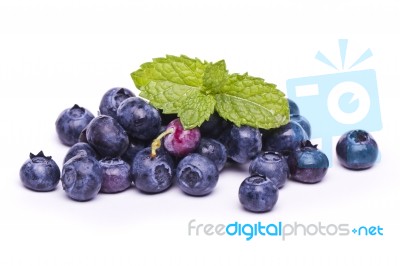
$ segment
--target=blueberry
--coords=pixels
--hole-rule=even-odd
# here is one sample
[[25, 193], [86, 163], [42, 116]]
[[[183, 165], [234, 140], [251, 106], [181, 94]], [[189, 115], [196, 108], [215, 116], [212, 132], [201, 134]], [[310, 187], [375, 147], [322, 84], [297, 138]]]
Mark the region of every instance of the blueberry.
[[290, 118], [290, 120], [297, 122], [304, 130], [307, 134], [308, 138], [311, 138], [311, 126], [309, 122], [304, 116], [298, 115], [291, 115]]
[[56, 121], [56, 129], [58, 136], [62, 143], [68, 146], [72, 146], [79, 141], [79, 136], [81, 132], [89, 123], [94, 117], [92, 113], [91, 113], [86, 109], [75, 104], [73, 107], [65, 110], [59, 115]]
[[82, 150], [77, 155], [73, 157], [65, 163], [63, 167], [61, 180], [62, 182], [63, 188], [69, 197], [75, 200], [80, 201], [87, 201], [94, 198], [100, 190], [102, 182], [102, 175], [101, 168], [99, 163], [94, 157], [88, 156], [86, 152]]
[[182, 125], [179, 119], [175, 119], [168, 124], [166, 130], [171, 130], [172, 133], [168, 135], [164, 138], [164, 146], [167, 151], [172, 155], [176, 157], [183, 157], [190, 153], [195, 151], [199, 144], [201, 136], [200, 131], [197, 127], [191, 129], [185, 130]]
[[249, 171], [252, 176], [257, 174], [268, 178], [274, 183], [277, 188], [282, 188], [288, 179], [290, 174], [288, 165], [285, 158], [279, 152], [267, 151], [257, 156], [251, 163], [249, 167]]
[[117, 118], [118, 122], [122, 125], [130, 136], [134, 138], [145, 140], [152, 140], [158, 135], [161, 124], [161, 118], [158, 110], [143, 100], [137, 97], [132, 97], [123, 101], [120, 105], [117, 110]]
[[121, 158], [105, 158], [99, 161], [102, 172], [102, 179], [103, 179], [100, 191], [106, 193], [115, 193], [123, 191], [130, 187], [132, 182], [130, 171], [130, 167], [128, 163], [124, 162]]
[[310, 141], [305, 141], [300, 147], [289, 156], [288, 162], [291, 173], [291, 178], [297, 181], [310, 184], [320, 182], [326, 174], [329, 166], [329, 161], [326, 155], [321, 151], [317, 149], [317, 145], [312, 145]]
[[132, 163], [134, 158], [138, 152], [145, 148], [151, 146], [149, 145], [151, 144], [146, 141], [131, 138], [130, 141], [129, 145], [126, 151], [121, 155], [121, 159], [128, 163], [130, 166]]
[[347, 132], [341, 136], [336, 147], [336, 151], [340, 164], [349, 169], [359, 170], [364, 169], [370, 168], [374, 164], [377, 159], [378, 155], [378, 146], [376, 142], [372, 136], [368, 132], [358, 129], [360, 130], [352, 130]]
[[22, 166], [20, 170], [20, 178], [24, 186], [32, 190], [41, 192], [54, 190], [60, 180], [60, 170], [59, 168], [51, 156], [45, 156], [41, 150], [37, 155], [30, 153], [30, 158]]
[[64, 159], [63, 163], [67, 162], [70, 159], [79, 153], [79, 151], [84, 150], [88, 155], [89, 156], [93, 156], [91, 157], [97, 158], [98, 156], [95, 150], [87, 143], [81, 142], [77, 142], [79, 143], [74, 144], [68, 151]]
[[279, 190], [271, 180], [265, 177], [257, 175], [253, 175], [246, 178], [241, 184], [239, 188], [239, 198], [240, 202], [245, 209], [254, 212], [266, 212], [272, 210], [276, 203], [278, 199]]
[[196, 153], [192, 153], [183, 158], [179, 163], [177, 167], [177, 183], [180, 189], [184, 192], [190, 195], [195, 196], [201, 196], [209, 194], [215, 187], [218, 181], [219, 176], [219, 172], [215, 164], [211, 160], [204, 156]]
[[285, 153], [288, 152], [293, 151], [299, 147], [303, 141], [308, 140], [308, 135], [301, 126], [297, 122], [293, 121], [289, 121], [289, 123], [278, 128], [266, 130], [263, 131], [263, 149], [266, 150], [277, 151]]
[[298, 106], [293, 100], [289, 99], [286, 100], [288, 100], [290, 115], [300, 115], [299, 107]]
[[216, 112], [211, 115], [207, 121], [204, 121], [200, 127], [200, 130], [202, 137], [214, 138], [215, 139], [219, 138], [225, 128], [227, 128], [229, 124], [229, 122], [221, 117], [220, 118], [219, 114]]
[[113, 118], [109, 116], [104, 115], [100, 115], [91, 121], [87, 128], [86, 136], [89, 143], [98, 153], [104, 157], [117, 157], [121, 155], [125, 152], [128, 147], [129, 143], [129, 139], [127, 134], [121, 125]]
[[101, 114], [110, 116], [114, 118], [115, 119], [117, 119], [117, 110], [119, 106], [122, 102], [128, 98], [136, 96], [131, 92], [131, 91], [125, 88], [120, 87], [116, 87], [107, 91], [102, 98], [99, 109]]
[[227, 152], [227, 157], [238, 163], [246, 163], [253, 159], [260, 153], [262, 146], [262, 139], [260, 131], [258, 129], [248, 126], [244, 126], [238, 127], [234, 125], [230, 125], [222, 134], [220, 139], [221, 143], [225, 145]]
[[204, 156], [208, 158], [212, 161], [214, 162], [220, 172], [222, 170], [227, 160], [227, 155], [225, 146], [217, 140], [209, 138], [202, 138], [198, 147], [196, 151], [196, 153], [197, 153]]
[[151, 148], [149, 147], [138, 152], [133, 161], [131, 168], [132, 175], [134, 183], [137, 189], [143, 192], [150, 193], [158, 193], [163, 191], [169, 188], [172, 184], [173, 179], [174, 175], [174, 167], [172, 159], [169, 154], [161, 149], [158, 150], [156, 155], [153, 159], [151, 156]]

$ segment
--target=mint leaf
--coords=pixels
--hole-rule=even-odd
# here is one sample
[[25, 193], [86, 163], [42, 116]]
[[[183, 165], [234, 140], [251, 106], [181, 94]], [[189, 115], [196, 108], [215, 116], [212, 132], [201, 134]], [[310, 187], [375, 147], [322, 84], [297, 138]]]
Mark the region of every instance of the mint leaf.
[[186, 100], [191, 91], [199, 91], [199, 88], [178, 84], [168, 81], [150, 81], [145, 87], [141, 87], [141, 91], [140, 96], [149, 100], [151, 104], [157, 108], [162, 109], [164, 113], [178, 113], [182, 105]]
[[192, 59], [183, 55], [179, 56], [180, 57], [168, 55], [164, 58], [156, 58], [152, 61], [141, 65], [140, 69], [132, 73], [131, 76], [135, 84], [139, 89], [144, 86], [145, 86], [151, 81], [168, 81], [175, 84], [192, 86], [193, 87], [201, 87], [203, 83], [203, 76], [208, 63], [200, 61], [199, 59]]
[[152, 61], [141, 65], [140, 69], [132, 73], [131, 76], [135, 84], [141, 92], [140, 96], [149, 100], [154, 107], [162, 109], [164, 113], [177, 113], [181, 108], [182, 103], [186, 101], [187, 95], [193, 90], [200, 90], [203, 83], [203, 78], [205, 70], [209, 64], [198, 59], [192, 59], [183, 55], [179, 56], [180, 57], [168, 55], [164, 58], [156, 58]]
[[289, 122], [289, 109], [287, 101], [283, 93], [276, 89], [276, 85], [267, 83], [263, 79], [249, 76], [247, 73], [243, 75], [237, 74], [229, 75], [224, 60], [213, 63], [190, 58], [184, 55], [176, 56], [168, 55], [164, 58], [156, 58], [149, 62], [141, 65], [140, 69], [132, 73], [131, 76], [135, 84], [140, 91], [140, 96], [149, 100], [151, 104], [157, 108], [162, 109], [164, 113], [177, 113], [186, 130], [201, 125], [215, 110], [224, 118], [239, 126], [244, 125], [267, 129], [281, 126]]
[[203, 79], [203, 85], [204, 83], [203, 91], [207, 94], [214, 93], [212, 94], [218, 93], [219, 89], [224, 85], [228, 77], [228, 72], [226, 68], [226, 65], [224, 60], [217, 61], [219, 62], [209, 64], [206, 68], [205, 71]]
[[[203, 87], [203, 82], [205, 71], [211, 64], [203, 62], [198, 59], [192, 59], [183, 55], [179, 57], [167, 55], [166, 58], [156, 58], [151, 62], [143, 64], [140, 69], [132, 73], [131, 76], [136, 85], [141, 91], [140, 96], [149, 100], [151, 104], [157, 108], [162, 109], [164, 113], [177, 113], [181, 120], [182, 124], [186, 129], [201, 125], [204, 120], [208, 119], [210, 115], [214, 112], [215, 100], [213, 96], [208, 96], [200, 92]], [[220, 69], [220, 63], [216, 66]]]
[[276, 85], [265, 82], [263, 79], [249, 76], [247, 73], [243, 75], [237, 74], [230, 75], [225, 85], [221, 88], [219, 93], [215, 95], [216, 105], [215, 107], [220, 116], [232, 122], [237, 126], [246, 125], [258, 128], [263, 128], [267, 129], [281, 126], [289, 122], [289, 109], [287, 101], [283, 93], [276, 89]]
[[193, 128], [201, 125], [204, 121], [208, 119], [213, 112], [214, 114], [215, 100], [212, 95], [205, 95], [199, 91], [193, 90], [188, 96], [184, 102], [182, 103], [181, 108], [178, 112], [178, 115], [184, 128], [187, 129]]

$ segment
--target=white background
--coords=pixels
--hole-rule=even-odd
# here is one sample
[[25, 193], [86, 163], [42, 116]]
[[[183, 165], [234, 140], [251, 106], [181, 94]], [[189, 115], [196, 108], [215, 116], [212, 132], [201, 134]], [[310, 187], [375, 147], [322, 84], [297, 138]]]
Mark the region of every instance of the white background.
[[[398, 150], [399, 54], [400, 44], [398, 32], [400, 5], [397, 1], [220, 1], [80, 1], [9, 1], [0, 1], [0, 135], [1, 139], [0, 212], [0, 265], [288, 265], [400, 265], [397, 240], [400, 236], [398, 208], [399, 204]], [[330, 69], [314, 59], [315, 53], [321, 49], [335, 64], [341, 62], [337, 42], [341, 38], [349, 39], [349, 60], [354, 60], [369, 47], [375, 55], [356, 69], [376, 69], [384, 130], [373, 132], [382, 152], [382, 162], [367, 171], [351, 172], [340, 167], [335, 159], [324, 181], [315, 185], [306, 185], [290, 182], [281, 191], [279, 200], [272, 213], [254, 214], [243, 211], [236, 195], [239, 185], [247, 173], [246, 167], [231, 167], [222, 172], [217, 188], [211, 195], [201, 198], [188, 197], [175, 188], [154, 196], [144, 195], [133, 189], [116, 195], [100, 195], [93, 201], [80, 203], [69, 200], [59, 184], [57, 190], [47, 193], [35, 193], [24, 188], [19, 181], [19, 169], [30, 154], [43, 150], [46, 155], [51, 155], [60, 166], [67, 149], [57, 139], [54, 123], [60, 111], [77, 103], [96, 113], [101, 96], [107, 89], [116, 86], [134, 87], [129, 74], [151, 58], [172, 54], [184, 54], [210, 61], [225, 59], [230, 72], [247, 72], [277, 84], [285, 92], [285, 81], [290, 78], [333, 73]], [[259, 237], [247, 242], [243, 237], [205, 237], [188, 236], [188, 221], [195, 218], [198, 223], [263, 222], [346, 223], [352, 226], [381, 226], [385, 236], [365, 237], [293, 237], [287, 240]]]

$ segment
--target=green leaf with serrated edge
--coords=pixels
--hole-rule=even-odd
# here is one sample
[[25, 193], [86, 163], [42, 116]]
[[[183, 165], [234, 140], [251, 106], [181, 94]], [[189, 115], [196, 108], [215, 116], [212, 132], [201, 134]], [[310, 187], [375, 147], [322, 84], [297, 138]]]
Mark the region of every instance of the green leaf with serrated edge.
[[149, 100], [152, 105], [157, 108], [162, 109], [164, 114], [172, 113], [176, 113], [180, 110], [182, 105], [186, 100], [191, 91], [199, 91], [199, 88], [173, 83], [169, 81], [150, 81], [146, 86], [142, 87], [142, 91], [140, 92], [140, 96]]
[[228, 75], [225, 64], [223, 60], [213, 64], [203, 62], [198, 59], [193, 59], [183, 56], [167, 56], [163, 58], [157, 58], [150, 62], [143, 64], [140, 69], [130, 74], [139, 90], [141, 90], [140, 96], [148, 99], [151, 104], [167, 113], [178, 113], [186, 129], [201, 125], [203, 121], [208, 119], [215, 109], [224, 118], [231, 121], [237, 125], [247, 125], [259, 128], [271, 128], [286, 124], [289, 120], [289, 107], [283, 93], [276, 89], [276, 85], [267, 83], [262, 79], [238, 74]]
[[203, 91], [207, 94], [213, 94], [218, 93], [220, 88], [224, 85], [228, 77], [228, 72], [226, 68], [226, 65], [224, 60], [217, 61], [219, 62], [209, 64], [206, 68], [205, 71], [203, 79]]
[[180, 109], [178, 112], [178, 116], [180, 119], [182, 124], [185, 129], [190, 129], [201, 125], [204, 121], [209, 119], [210, 115], [214, 112], [215, 102], [215, 98], [211, 95], [206, 95], [200, 92], [201, 91], [192, 90], [186, 98], [186, 100], [182, 104]]
[[220, 116], [232, 122], [237, 126], [248, 125], [253, 127], [266, 129], [278, 127], [289, 122], [289, 109], [287, 101], [284, 94], [276, 88], [274, 84], [267, 83], [262, 79], [249, 76], [247, 73], [243, 75], [235, 74], [230, 75], [225, 85], [220, 89], [220, 93], [215, 95], [216, 105], [215, 107]]
[[199, 59], [192, 59], [184, 55], [178, 56], [167, 55], [165, 58], [156, 58], [152, 61], [141, 65], [140, 69], [130, 74], [137, 88], [140, 90], [151, 81], [168, 81], [174, 84], [185, 85], [196, 87], [201, 87], [203, 83], [203, 76], [208, 63], [200, 61]]

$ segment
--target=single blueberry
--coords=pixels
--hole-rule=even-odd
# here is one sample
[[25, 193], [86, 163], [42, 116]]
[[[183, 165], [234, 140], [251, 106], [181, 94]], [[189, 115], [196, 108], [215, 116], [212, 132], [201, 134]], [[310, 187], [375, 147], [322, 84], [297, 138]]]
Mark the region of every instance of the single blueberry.
[[308, 138], [311, 138], [311, 125], [307, 119], [303, 116], [299, 115], [291, 115], [290, 118], [291, 121], [294, 121], [298, 123], [304, 130], [307, 134]]
[[301, 125], [294, 121], [289, 121], [289, 123], [278, 128], [266, 130], [263, 130], [263, 150], [278, 151], [283, 153], [290, 152], [295, 150], [300, 146], [302, 142], [309, 139], [307, 134], [301, 126]]
[[61, 179], [63, 188], [69, 197], [75, 200], [80, 201], [87, 201], [94, 198], [100, 190], [102, 182], [102, 174], [100, 165], [98, 161], [94, 158], [90, 156], [82, 149], [77, 155], [73, 157], [65, 163], [63, 167]]
[[246, 163], [253, 159], [260, 153], [262, 146], [262, 137], [260, 132], [258, 129], [248, 126], [243, 126], [239, 127], [232, 125], [225, 130], [222, 134], [219, 140], [226, 147], [227, 153], [227, 157], [238, 163]]
[[198, 147], [196, 151], [196, 153], [197, 153], [206, 157], [213, 161], [217, 167], [219, 171], [221, 171], [225, 165], [225, 164], [227, 160], [227, 155], [225, 146], [220, 142], [214, 139], [208, 138], [202, 138]]
[[336, 151], [340, 164], [349, 169], [358, 170], [370, 168], [376, 162], [378, 155], [378, 146], [375, 140], [367, 131], [358, 129], [360, 130], [353, 130], [349, 131], [342, 135], [338, 141], [336, 148]]
[[173, 161], [170, 155], [166, 152], [161, 149], [158, 149], [155, 157], [151, 157], [151, 148], [149, 147], [144, 149], [137, 153], [133, 161], [131, 168], [132, 175], [134, 184], [136, 188], [143, 192], [150, 193], [158, 193], [163, 191], [169, 188], [172, 184], [173, 179], [175, 172]]
[[129, 139], [127, 134], [121, 125], [113, 118], [109, 116], [104, 115], [100, 115], [91, 121], [87, 128], [86, 136], [89, 143], [98, 153], [104, 157], [117, 157], [121, 155], [125, 152], [128, 147], [129, 143]]
[[56, 121], [56, 129], [58, 136], [62, 143], [68, 146], [72, 146], [79, 141], [79, 136], [82, 131], [89, 123], [94, 117], [94, 115], [86, 109], [75, 104], [72, 108], [65, 109], [58, 117]]
[[300, 115], [299, 107], [298, 106], [293, 100], [289, 99], [288, 100], [287, 98], [289, 107], [290, 115]]
[[120, 105], [117, 110], [117, 118], [118, 122], [122, 125], [130, 136], [134, 138], [145, 140], [151, 140], [155, 138], [158, 134], [161, 126], [161, 118], [158, 110], [146, 102], [142, 99], [137, 97], [132, 97], [123, 101]]
[[79, 151], [84, 150], [85, 150], [88, 155], [89, 156], [93, 156], [91, 157], [97, 158], [98, 156], [95, 150], [87, 143], [81, 142], [77, 142], [79, 143], [74, 144], [68, 151], [64, 159], [63, 163], [67, 162], [70, 159], [79, 153]]
[[304, 183], [308, 183], [310, 184], [320, 182], [326, 174], [329, 166], [329, 161], [326, 155], [321, 151], [317, 149], [317, 145], [312, 145], [310, 141], [306, 140], [308, 141], [303, 142], [299, 148], [290, 154], [288, 161], [289, 166], [291, 174], [291, 179]]
[[102, 98], [100, 104], [99, 109], [101, 114], [110, 116], [114, 118], [115, 119], [117, 119], [117, 110], [119, 106], [122, 102], [128, 98], [133, 97], [135, 97], [134, 93], [127, 89], [122, 87], [116, 87], [107, 91]]
[[60, 180], [60, 169], [52, 158], [51, 156], [45, 156], [41, 150], [37, 155], [30, 153], [30, 158], [22, 166], [20, 170], [20, 178], [24, 186], [32, 190], [42, 192], [54, 190]]
[[200, 127], [200, 130], [202, 137], [214, 138], [215, 139], [219, 138], [225, 128], [227, 128], [229, 124], [229, 122], [221, 117], [219, 115], [217, 112], [214, 112], [209, 118], [208, 120], [204, 121]]
[[289, 177], [290, 173], [288, 165], [285, 159], [281, 153], [272, 151], [268, 151], [258, 155], [250, 164], [249, 169], [250, 175], [259, 175], [264, 176], [270, 179], [275, 184], [278, 189], [283, 187]]
[[179, 163], [177, 167], [177, 183], [180, 189], [184, 192], [190, 195], [195, 196], [201, 196], [209, 194], [215, 187], [218, 181], [219, 176], [219, 172], [215, 164], [208, 158], [202, 155], [196, 153], [192, 153], [183, 158]]
[[103, 179], [100, 191], [106, 193], [115, 193], [123, 191], [130, 187], [132, 182], [129, 164], [125, 162], [119, 158], [105, 158], [99, 161], [102, 172], [102, 179]]
[[240, 202], [245, 209], [254, 212], [266, 212], [272, 210], [276, 203], [278, 199], [279, 191], [275, 184], [270, 179], [263, 176], [255, 175], [246, 178], [241, 184], [239, 188], [239, 198]]

